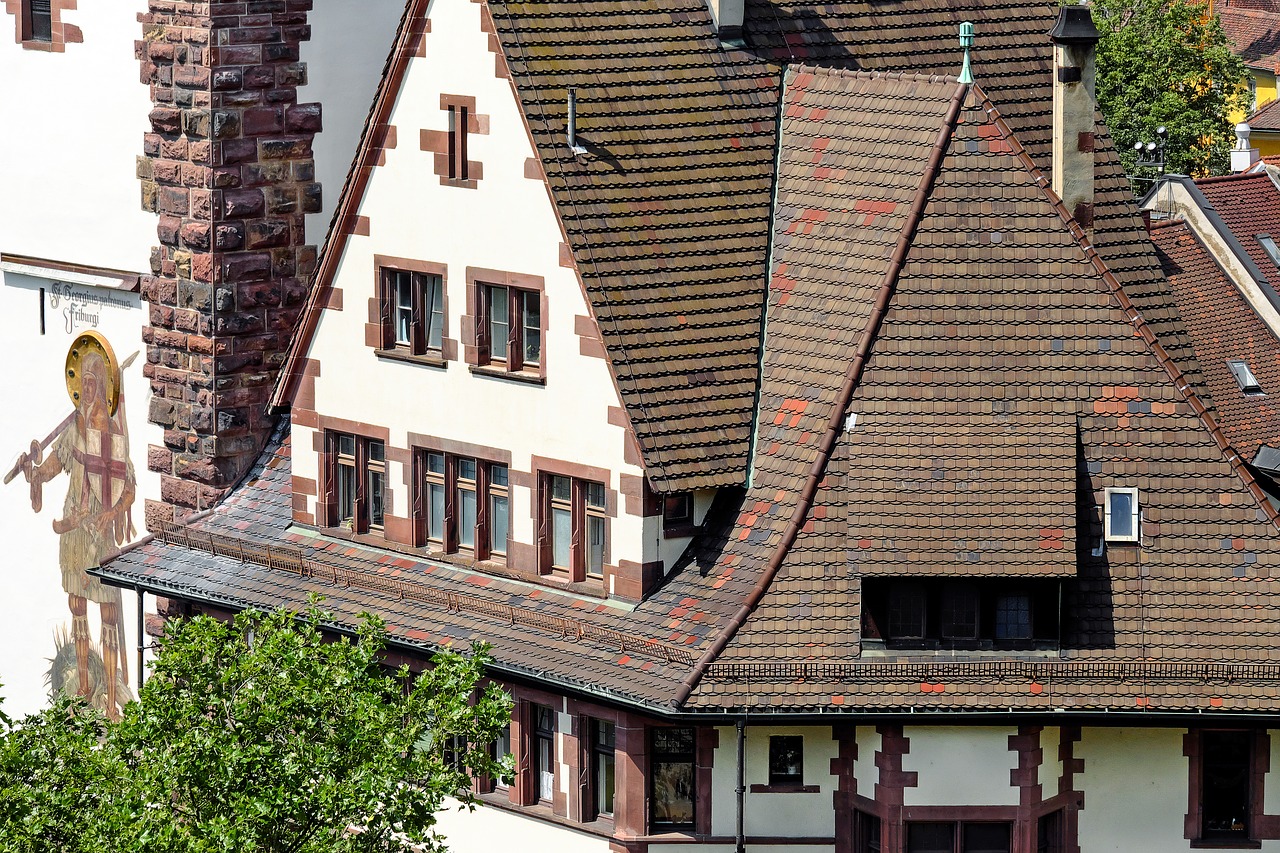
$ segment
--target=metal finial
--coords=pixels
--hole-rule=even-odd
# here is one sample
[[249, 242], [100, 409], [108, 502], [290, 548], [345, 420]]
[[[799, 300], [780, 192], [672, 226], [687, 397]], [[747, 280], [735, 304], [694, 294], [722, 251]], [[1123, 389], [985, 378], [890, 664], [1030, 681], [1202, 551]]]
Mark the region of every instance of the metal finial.
[[963, 84], [974, 84], [970, 61], [970, 50], [974, 42], [974, 25], [967, 21], [961, 23], [959, 27], [959, 35], [960, 45], [964, 51], [962, 68], [959, 77], [959, 82]]

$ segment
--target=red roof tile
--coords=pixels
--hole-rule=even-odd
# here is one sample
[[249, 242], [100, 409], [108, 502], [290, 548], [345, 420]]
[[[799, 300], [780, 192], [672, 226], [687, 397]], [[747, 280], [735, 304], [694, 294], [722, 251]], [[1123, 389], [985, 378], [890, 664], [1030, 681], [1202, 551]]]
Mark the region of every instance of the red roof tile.
[[1218, 16], [1227, 37], [1235, 46], [1235, 52], [1248, 66], [1274, 72], [1280, 63], [1280, 16], [1273, 11], [1241, 8], [1233, 5], [1218, 9]]

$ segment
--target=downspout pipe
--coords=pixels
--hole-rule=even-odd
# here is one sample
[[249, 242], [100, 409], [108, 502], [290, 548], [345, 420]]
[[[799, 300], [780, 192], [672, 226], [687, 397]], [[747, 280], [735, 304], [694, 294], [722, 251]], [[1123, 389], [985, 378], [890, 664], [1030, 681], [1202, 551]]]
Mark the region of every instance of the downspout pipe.
[[736, 723], [737, 745], [736, 787], [736, 818], [735, 853], [745, 853], [744, 814], [745, 776], [745, 720], [740, 718]]
[[137, 687], [140, 692], [144, 682], [144, 661], [145, 635], [144, 630], [145, 592], [140, 586], [135, 584], [134, 589], [137, 601], [136, 615], [137, 623], [137, 639], [136, 644], [137, 666]]

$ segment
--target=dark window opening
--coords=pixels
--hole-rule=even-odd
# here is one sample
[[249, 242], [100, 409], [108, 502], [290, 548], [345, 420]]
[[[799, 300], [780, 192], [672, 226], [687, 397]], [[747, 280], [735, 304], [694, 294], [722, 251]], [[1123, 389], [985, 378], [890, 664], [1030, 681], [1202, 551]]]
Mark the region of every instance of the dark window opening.
[[651, 817], [654, 827], [669, 829], [694, 827], [696, 796], [695, 771], [695, 728], [651, 728], [651, 761], [650, 784]]
[[458, 180], [467, 180], [469, 176], [467, 158], [469, 109], [465, 106], [449, 105], [448, 110], [448, 178]]
[[853, 853], [881, 853], [881, 821], [879, 817], [865, 812], [854, 810], [853, 837]]
[[1037, 821], [1037, 842], [1036, 853], [1065, 853], [1065, 824], [1064, 811], [1060, 809], [1044, 815]]
[[52, 42], [52, 19], [51, 0], [28, 0], [29, 39], [35, 41]]
[[880, 640], [889, 649], [1056, 649], [1059, 625], [1059, 581], [1051, 580], [986, 579], [963, 581], [870, 578], [863, 581], [864, 603], [862, 622], [863, 640], [873, 644]]
[[328, 477], [333, 502], [330, 525], [361, 533], [383, 528], [384, 523], [386, 477], [385, 446], [383, 442], [347, 434], [331, 433], [329, 439], [329, 454]]
[[602, 720], [592, 719], [590, 727], [591, 742], [590, 775], [591, 801], [595, 817], [607, 817], [613, 815], [615, 795], [615, 727], [613, 723]]
[[1250, 814], [1252, 810], [1251, 774], [1254, 734], [1247, 731], [1206, 731], [1202, 733], [1201, 754], [1202, 839], [1234, 839], [1250, 837]]
[[536, 799], [542, 802], [550, 803], [554, 797], [555, 729], [554, 712], [548, 706], [534, 705], [532, 709], [533, 723], [533, 734], [531, 746], [531, 761]]
[[662, 511], [664, 532], [670, 535], [690, 535], [694, 524], [693, 511], [693, 495], [687, 491], [663, 496]]
[[769, 736], [769, 785], [774, 786], [803, 785], [803, 736]]
[[925, 823], [907, 823], [907, 836], [906, 853], [1011, 853], [1012, 825], [1006, 822], [933, 822]]

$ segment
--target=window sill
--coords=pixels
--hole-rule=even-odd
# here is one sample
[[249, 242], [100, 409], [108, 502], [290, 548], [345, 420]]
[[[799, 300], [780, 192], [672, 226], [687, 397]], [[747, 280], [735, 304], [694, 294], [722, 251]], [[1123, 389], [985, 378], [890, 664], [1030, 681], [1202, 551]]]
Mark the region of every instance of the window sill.
[[776, 785], [760, 784], [751, 784], [749, 789], [751, 793], [805, 794], [821, 792], [821, 786], [817, 785], [791, 784], [780, 784]]
[[1189, 846], [1194, 849], [1261, 849], [1263, 843], [1259, 840], [1243, 838], [1237, 839], [1189, 839]]
[[440, 356], [434, 353], [414, 354], [405, 350], [395, 349], [379, 349], [374, 352], [378, 358], [391, 361], [397, 361], [443, 369], [448, 367], [448, 362]]
[[504, 369], [482, 365], [472, 365], [468, 368], [472, 374], [532, 385], [545, 386], [545, 377], [539, 374], [526, 371], [508, 371]]

